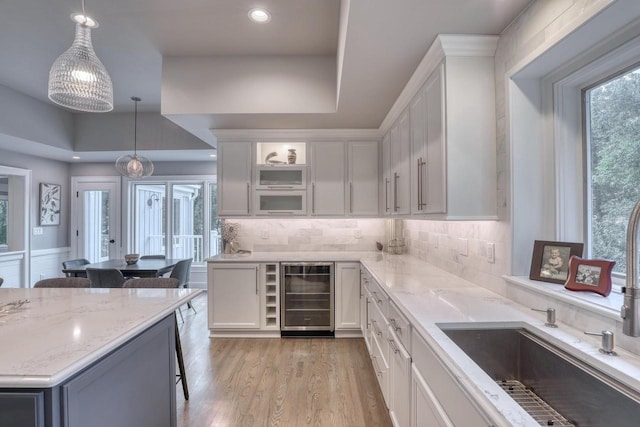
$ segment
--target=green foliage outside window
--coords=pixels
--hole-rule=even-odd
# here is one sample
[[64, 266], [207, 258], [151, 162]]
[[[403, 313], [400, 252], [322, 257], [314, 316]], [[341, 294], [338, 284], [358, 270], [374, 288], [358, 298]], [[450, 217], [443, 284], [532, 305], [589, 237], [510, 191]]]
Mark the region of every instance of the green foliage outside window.
[[626, 230], [629, 216], [634, 206], [640, 199], [640, 67], [590, 90], [587, 94], [590, 106], [589, 132], [591, 181], [591, 239], [592, 257], [616, 260], [615, 272], [626, 273]]
[[5, 245], [7, 244], [7, 226], [8, 204], [8, 200], [0, 200], [0, 244]]

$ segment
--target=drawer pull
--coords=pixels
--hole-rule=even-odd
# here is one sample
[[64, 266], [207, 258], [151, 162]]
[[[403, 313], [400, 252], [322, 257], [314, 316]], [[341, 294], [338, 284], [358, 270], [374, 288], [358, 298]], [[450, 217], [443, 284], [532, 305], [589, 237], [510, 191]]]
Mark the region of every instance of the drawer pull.
[[381, 330], [377, 327], [376, 323], [378, 323], [374, 320], [372, 320], [371, 323], [373, 328], [376, 335], [381, 336], [382, 336], [382, 334]]
[[393, 339], [388, 338], [387, 340], [392, 348], [392, 349], [395, 355], [396, 354], [400, 351], [399, 350], [395, 343]]
[[376, 301], [378, 304], [382, 304], [382, 300], [377, 296], [377, 292], [372, 292], [372, 293], [375, 297]]
[[375, 370], [377, 375], [381, 376], [382, 375], [382, 371], [380, 370], [378, 365], [376, 356], [372, 356], [372, 361], [374, 366], [374, 370]]
[[395, 319], [394, 318], [390, 318], [389, 321], [392, 326], [393, 326], [394, 330], [394, 331], [398, 332], [402, 330], [402, 328], [398, 326]]

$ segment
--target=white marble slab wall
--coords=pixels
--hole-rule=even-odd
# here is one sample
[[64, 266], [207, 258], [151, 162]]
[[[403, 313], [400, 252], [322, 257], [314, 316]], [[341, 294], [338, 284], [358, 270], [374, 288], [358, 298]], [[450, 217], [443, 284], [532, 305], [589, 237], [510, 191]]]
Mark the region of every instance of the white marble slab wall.
[[[508, 260], [506, 243], [509, 231], [507, 223], [495, 221], [454, 222], [415, 220], [405, 220], [404, 231], [409, 254], [416, 257], [427, 261], [447, 271], [500, 294], [506, 296], [506, 284], [501, 276], [508, 273]], [[494, 262], [489, 262], [488, 245], [494, 244]], [[467, 248], [465, 256], [464, 246]]]
[[375, 241], [383, 242], [384, 236], [384, 219], [264, 219], [229, 219], [225, 221], [240, 224], [238, 237], [240, 248], [260, 252], [286, 251], [376, 251]]

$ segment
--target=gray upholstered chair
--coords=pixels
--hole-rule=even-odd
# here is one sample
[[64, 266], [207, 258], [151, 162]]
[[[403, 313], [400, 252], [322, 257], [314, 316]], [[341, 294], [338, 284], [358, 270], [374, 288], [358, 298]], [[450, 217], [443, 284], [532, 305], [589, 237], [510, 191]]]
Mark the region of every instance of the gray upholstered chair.
[[[192, 258], [179, 261], [174, 267], [170, 274], [170, 278], [175, 278], [179, 280], [179, 287], [187, 288], [189, 287], [190, 273], [190, 269], [192, 262]], [[188, 307], [192, 309], [196, 314], [197, 312], [191, 303], [187, 303]]]
[[[75, 259], [62, 262], [63, 269], [65, 269], [77, 267], [85, 265], [90, 264], [89, 260], [82, 258], [84, 259]], [[73, 273], [65, 273], [66, 277], [87, 277], [85, 273], [78, 273], [74, 275]]]
[[[128, 280], [124, 283], [123, 288], [178, 288], [180, 283], [178, 279], [174, 278], [136, 278]], [[189, 400], [189, 395], [184, 362], [179, 332], [176, 319], [175, 324], [175, 333], [176, 349], [179, 371], [178, 377], [182, 384], [185, 400]]]
[[35, 283], [34, 288], [90, 288], [90, 281], [88, 278], [78, 277], [63, 277], [61, 278], [55, 278], [43, 279]]
[[117, 269], [101, 269], [87, 268], [86, 270], [88, 279], [91, 281], [91, 288], [121, 288], [125, 282], [125, 278], [121, 272]]
[[141, 259], [166, 259], [165, 255], [144, 255], [139, 258]]
[[0, 278], [0, 285], [1, 287], [4, 281], [4, 279], [2, 278]]
[[157, 278], [135, 278], [128, 280], [124, 283], [123, 288], [179, 288], [179, 280], [174, 278], [167, 278], [159, 277]]

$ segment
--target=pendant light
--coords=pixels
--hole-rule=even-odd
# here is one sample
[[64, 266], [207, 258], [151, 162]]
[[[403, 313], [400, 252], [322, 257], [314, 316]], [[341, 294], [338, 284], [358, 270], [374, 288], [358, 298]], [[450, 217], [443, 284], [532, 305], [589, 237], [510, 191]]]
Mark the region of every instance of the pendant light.
[[134, 155], [125, 155], [118, 158], [115, 163], [116, 170], [122, 175], [131, 178], [141, 178], [151, 176], [154, 170], [154, 165], [150, 160], [142, 156], [137, 156], [137, 105], [142, 99], [138, 97], [132, 97], [131, 99], [135, 102], [134, 121]]
[[82, 0], [82, 14], [74, 14], [70, 17], [76, 24], [75, 37], [71, 47], [57, 58], [50, 69], [48, 87], [48, 96], [50, 100], [62, 106], [72, 109], [87, 112], [107, 112], [113, 110], [113, 89], [111, 79], [106, 69], [95, 53], [91, 41], [91, 29], [99, 27], [97, 21], [87, 16], [85, 12], [84, 0]]

